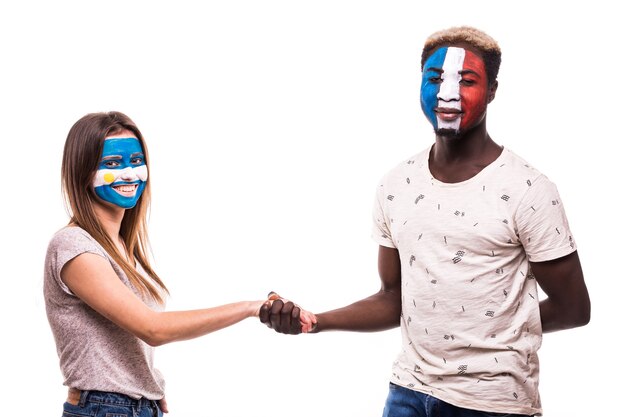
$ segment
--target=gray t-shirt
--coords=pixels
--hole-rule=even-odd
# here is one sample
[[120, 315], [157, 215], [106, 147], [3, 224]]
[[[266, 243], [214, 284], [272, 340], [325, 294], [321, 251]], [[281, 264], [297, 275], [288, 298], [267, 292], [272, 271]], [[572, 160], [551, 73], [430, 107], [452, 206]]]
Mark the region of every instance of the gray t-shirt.
[[[122, 393], [134, 398], [144, 397], [153, 401], [164, 397], [164, 379], [158, 370], [154, 368], [153, 361], [154, 348], [101, 315], [72, 293], [61, 279], [61, 270], [67, 262], [84, 253], [92, 253], [103, 257], [109, 261], [120, 280], [151, 308], [158, 311], [164, 308], [149, 297], [143, 297], [131, 284], [123, 271], [106, 252], [99, 243], [84, 230], [78, 227], [65, 227], [55, 234], [49, 244], [45, 261], [44, 280], [44, 293], [47, 315], [55, 341], [65, 385], [82, 390], [95, 390]], [[137, 268], [142, 274], [146, 275], [138, 263]]]

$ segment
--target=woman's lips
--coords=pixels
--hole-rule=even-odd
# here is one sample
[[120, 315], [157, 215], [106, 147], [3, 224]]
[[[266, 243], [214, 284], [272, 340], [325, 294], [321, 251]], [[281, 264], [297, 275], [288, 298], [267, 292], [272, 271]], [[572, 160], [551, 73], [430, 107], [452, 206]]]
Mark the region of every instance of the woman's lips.
[[112, 187], [116, 192], [124, 196], [133, 196], [138, 188], [138, 184], [123, 184], [121, 185], [117, 185]]

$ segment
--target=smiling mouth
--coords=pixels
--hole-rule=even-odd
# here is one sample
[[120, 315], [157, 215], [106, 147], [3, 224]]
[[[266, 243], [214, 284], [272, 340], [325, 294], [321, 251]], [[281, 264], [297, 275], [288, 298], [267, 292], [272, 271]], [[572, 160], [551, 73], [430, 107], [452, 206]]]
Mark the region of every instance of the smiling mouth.
[[134, 196], [135, 193], [138, 187], [138, 184], [123, 184], [121, 185], [112, 186], [112, 187], [117, 193], [123, 196]]

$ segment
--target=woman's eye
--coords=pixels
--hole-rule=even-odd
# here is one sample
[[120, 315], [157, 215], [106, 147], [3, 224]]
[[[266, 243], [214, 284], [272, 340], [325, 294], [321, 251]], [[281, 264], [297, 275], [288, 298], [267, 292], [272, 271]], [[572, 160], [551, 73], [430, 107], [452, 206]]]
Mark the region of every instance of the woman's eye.
[[141, 157], [137, 157], [130, 160], [133, 165], [141, 165], [139, 164], [143, 163], [143, 159]]
[[103, 165], [108, 168], [115, 168], [119, 166], [119, 163], [116, 161], [109, 160], [104, 162]]

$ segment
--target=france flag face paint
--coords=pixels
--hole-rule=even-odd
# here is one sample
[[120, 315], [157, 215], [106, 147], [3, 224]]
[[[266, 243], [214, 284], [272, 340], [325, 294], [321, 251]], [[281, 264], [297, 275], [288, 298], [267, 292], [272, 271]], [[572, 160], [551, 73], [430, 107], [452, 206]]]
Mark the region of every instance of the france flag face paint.
[[95, 175], [93, 184], [96, 195], [103, 200], [126, 209], [133, 208], [144, 190], [148, 175], [143, 149], [138, 139], [133, 137], [125, 138], [105, 138], [101, 162]]
[[443, 47], [436, 50], [425, 62], [423, 71], [420, 98], [422, 109], [437, 133], [444, 133], [449, 132], [457, 134], [473, 127], [484, 118], [488, 102], [488, 84], [485, 66], [482, 58], [471, 51], [457, 47]]

